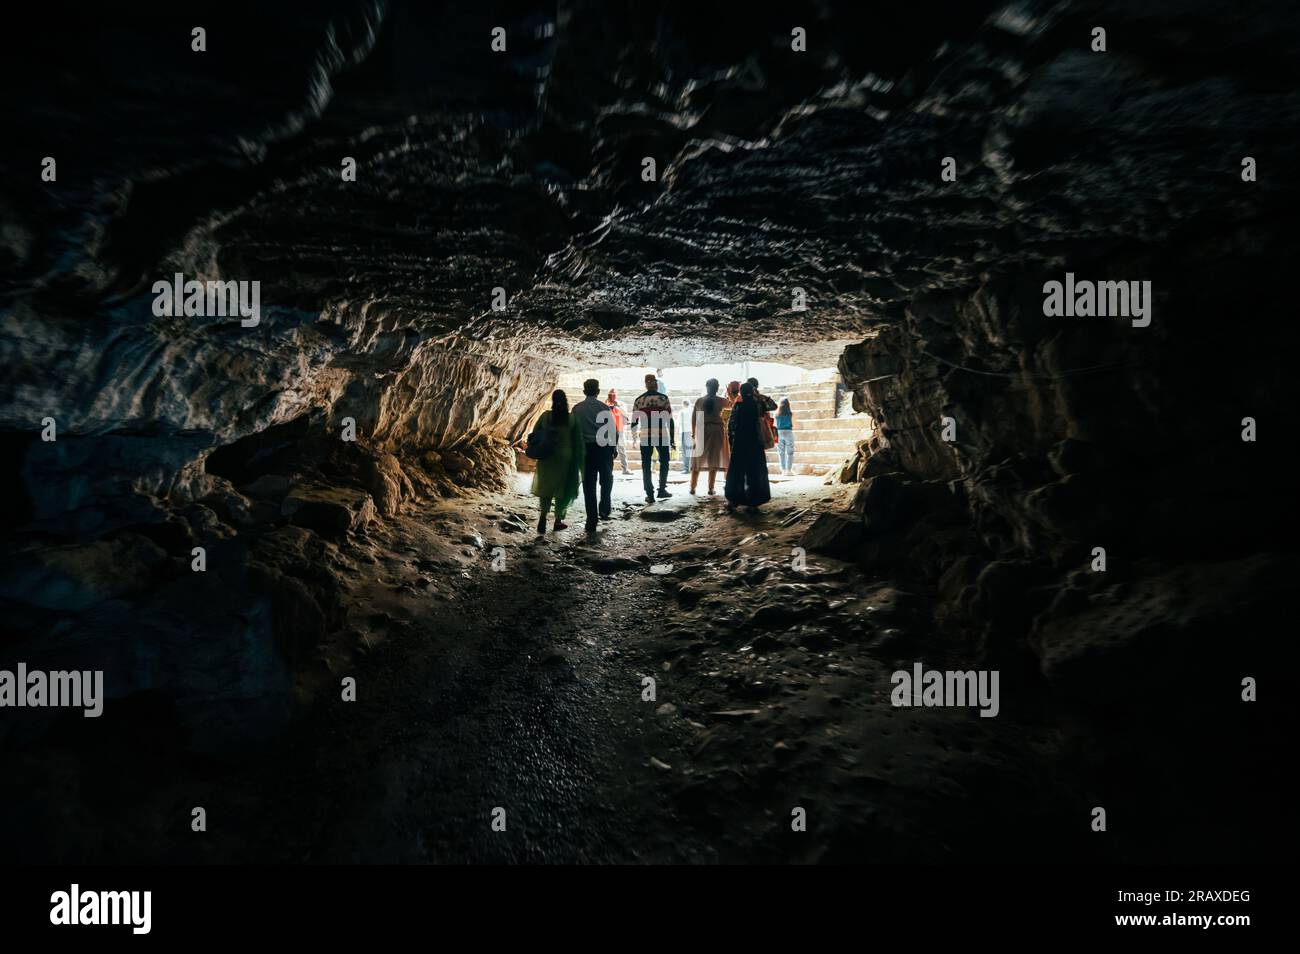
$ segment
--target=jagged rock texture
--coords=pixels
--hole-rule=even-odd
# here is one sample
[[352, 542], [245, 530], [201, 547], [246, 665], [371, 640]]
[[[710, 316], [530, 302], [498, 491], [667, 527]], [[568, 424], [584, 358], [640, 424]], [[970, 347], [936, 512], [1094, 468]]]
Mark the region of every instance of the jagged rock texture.
[[[3, 59], [5, 115], [15, 133], [0, 165], [0, 410], [17, 575], [4, 592], [16, 637], [60, 625], [44, 594], [69, 592], [116, 609], [134, 592], [173, 602], [193, 581], [143, 588], [196, 542], [282, 551], [291, 565], [253, 573], [302, 580], [303, 600], [273, 613], [310, 634], [330, 627], [330, 588], [309, 567], [327, 559], [328, 537], [398, 513], [405, 499], [501, 480], [509, 454], [558, 372], [586, 363], [685, 365], [737, 355], [839, 368], [884, 435], [852, 475], [894, 481], [863, 490], [863, 562], [913, 571], [940, 587], [955, 621], [978, 619], [991, 653], [1007, 642], [1037, 647], [1050, 674], [1068, 680], [1054, 626], [1073, 604], [1097, 600], [1098, 577], [1060, 581], [1099, 544], [1138, 589], [1183, 562], [1206, 566], [1294, 548], [1294, 514], [1276, 448], [1295, 325], [1280, 309], [1294, 252], [1297, 12], [1282, 3], [1246, 10], [1194, 0], [1147, 5], [1083, 2], [740, 5], [708, 14], [691, 5], [481, 3], [455, 11], [424, 4], [338, 0], [265, 9], [210, 5], [179, 15], [160, 3], [88, 14], [14, 37], [24, 48]], [[1070, 269], [1082, 277], [1153, 280], [1156, 313], [1146, 330], [1107, 319], [1044, 319], [1040, 284]], [[150, 285], [178, 271], [188, 278], [261, 281], [262, 323], [251, 330], [228, 318], [155, 318]], [[268, 651], [260, 668], [208, 684], [197, 661], [188, 687], [204, 698], [264, 691], [281, 664]], [[227, 580], [257, 621], [273, 612], [244, 578]], [[78, 639], [111, 630], [111, 612], [71, 623]], [[96, 589], [103, 561], [127, 561], [121, 582]], [[1242, 444], [1241, 417], [1258, 417], [1267, 440]], [[357, 422], [359, 448], [338, 450], [344, 417]], [[34, 440], [44, 416], [58, 420], [57, 444]], [[274, 626], [257, 622], [244, 639], [264, 648]], [[508, 54], [490, 52], [490, 29], [508, 29]], [[57, 184], [37, 178], [45, 155], [58, 158]], [[207, 26], [208, 52], [189, 50], [193, 25]], [[1108, 53], [1088, 49], [1094, 25], [1108, 29]], [[790, 51], [792, 27], [808, 29], [808, 53]], [[357, 158], [357, 182], [340, 181], [342, 157]], [[1258, 161], [1259, 181], [1241, 182], [1245, 155]], [[955, 418], [957, 441], [943, 442], [936, 422]], [[956, 159], [957, 181], [939, 180], [942, 157]], [[504, 314], [489, 307], [496, 286], [509, 294]], [[642, 181], [642, 158], [656, 159], [657, 181]], [[806, 290], [808, 311], [792, 311], [794, 288]], [[69, 560], [85, 572], [53, 584]]]

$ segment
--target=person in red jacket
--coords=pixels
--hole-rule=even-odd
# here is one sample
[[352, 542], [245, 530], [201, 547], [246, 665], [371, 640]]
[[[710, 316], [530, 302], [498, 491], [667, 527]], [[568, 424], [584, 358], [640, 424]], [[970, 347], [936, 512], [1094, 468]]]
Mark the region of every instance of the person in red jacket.
[[613, 415], [618, 440], [617, 447], [617, 454], [620, 462], [622, 475], [631, 476], [625, 448], [625, 441], [627, 421], [626, 413], [618, 400], [614, 389], [610, 389], [605, 403], [609, 406]]

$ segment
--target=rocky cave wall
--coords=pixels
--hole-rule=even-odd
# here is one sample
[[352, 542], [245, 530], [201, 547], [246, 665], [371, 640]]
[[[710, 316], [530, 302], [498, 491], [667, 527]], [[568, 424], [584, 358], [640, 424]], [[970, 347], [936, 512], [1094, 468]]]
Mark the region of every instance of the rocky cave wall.
[[[868, 541], [894, 538], [913, 521], [944, 520], [961, 531], [936, 552], [917, 538], [897, 548], [898, 559], [935, 583], [991, 636], [1007, 640], [1087, 602], [1097, 585], [1135, 582], [1180, 566], [1199, 565], [1206, 582], [1233, 560], [1255, 568], [1259, 552], [1293, 552], [1296, 524], [1285, 449], [1243, 441], [1243, 419], [1275, 406], [1288, 378], [1284, 362], [1267, 357], [1293, 353], [1298, 339], [1290, 322], [1263, 319], [1234, 322], [1227, 315], [1270, 314], [1287, 293], [1286, 261], [1295, 246], [1289, 230], [1274, 223], [1253, 223], [1180, 248], [1177, 255], [1133, 253], [1075, 265], [1084, 273], [1149, 275], [1156, 290], [1153, 322], [1145, 329], [1113, 318], [1045, 318], [1041, 288], [1051, 273], [987, 283], [967, 296], [933, 296], [915, 302], [878, 336], [846, 351], [840, 367], [859, 407], [877, 416], [883, 437], [864, 451], [857, 508], [865, 520]], [[1278, 599], [1281, 565], [1260, 582], [1259, 598]], [[1106, 549], [1108, 574], [1090, 572], [1097, 546]], [[954, 428], [951, 442], [942, 436], [945, 416]], [[1226, 257], [1225, 245], [1242, 251]]]
[[[1119, 51], [1105, 77], [1091, 71], [1083, 53], [1059, 48], [1056, 28], [1019, 30], [1019, 49], [1001, 49], [1005, 75], [1018, 75], [1011, 103], [986, 113], [984, 136], [970, 142], [969, 162], [1004, 210], [1018, 210], [1037, 228], [1056, 218], [1068, 240], [1023, 243], [1016, 258], [984, 270], [962, 290], [925, 291], [891, 312], [875, 336], [846, 349], [839, 366], [856, 404], [880, 422], [880, 437], [848, 471], [863, 480], [847, 528], [832, 527], [831, 548], [852, 550], [877, 571], [905, 574], [937, 590], [941, 617], [973, 638], [993, 661], [1025, 660], [1086, 706], [1140, 707], [1194, 671], [1257, 671], [1275, 664], [1298, 528], [1284, 443], [1243, 441], [1244, 425], [1282, 408], [1298, 339], [1294, 324], [1281, 316], [1291, 292], [1287, 261], [1295, 255], [1295, 192], [1286, 176], [1258, 191], [1242, 175], [1243, 160], [1294, 135], [1295, 107], [1264, 40], [1249, 25], [1202, 7], [1182, 6], [1182, 20], [1161, 23], [1138, 14], [1124, 24], [1133, 52]], [[1070, 271], [1079, 279], [1152, 282], [1152, 324], [1139, 328], [1123, 318], [1045, 316], [1044, 284]], [[1096, 6], [1054, 11], [1113, 22]], [[979, 57], [987, 33], [964, 49], [962, 58]], [[1105, 549], [1106, 572], [1095, 570], [1096, 546]]]

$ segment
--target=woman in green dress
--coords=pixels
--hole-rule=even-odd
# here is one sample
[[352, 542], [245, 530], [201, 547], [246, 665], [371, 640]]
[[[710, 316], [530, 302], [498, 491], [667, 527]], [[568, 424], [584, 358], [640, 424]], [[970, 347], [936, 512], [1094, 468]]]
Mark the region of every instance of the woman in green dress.
[[553, 391], [551, 409], [543, 413], [535, 429], [550, 429], [553, 449], [549, 455], [539, 461], [532, 480], [531, 493], [540, 498], [540, 516], [537, 530], [538, 534], [545, 534], [547, 516], [553, 504], [555, 512], [554, 530], [558, 531], [568, 528], [562, 520], [569, 506], [577, 496], [585, 450], [580, 425], [570, 412], [564, 390]]

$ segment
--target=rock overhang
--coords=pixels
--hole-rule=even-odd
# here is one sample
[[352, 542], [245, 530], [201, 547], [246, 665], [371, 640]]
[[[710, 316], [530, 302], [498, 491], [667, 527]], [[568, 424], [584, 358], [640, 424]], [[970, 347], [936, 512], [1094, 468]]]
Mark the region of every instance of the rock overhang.
[[[590, 365], [698, 365], [742, 356], [812, 367], [836, 366], [843, 349], [906, 321], [916, 304], [1015, 276], [1153, 250], [1180, 234], [1239, 228], [1295, 203], [1294, 187], [1273, 176], [1227, 195], [1244, 144], [1262, 164], [1284, 163], [1300, 103], [1279, 67], [1295, 50], [1294, 12], [1276, 4], [1268, 37], [1231, 11], [1191, 1], [1162, 21], [1113, 3], [915, 4], [893, 8], [773, 5], [710, 18], [683, 4], [650, 11], [599, 4], [488, 4], [449, 13], [407, 3], [336, 2], [210, 13], [208, 50], [189, 50], [189, 25], [146, 4], [133, 11], [134, 30], [102, 49], [91, 23], [50, 49], [32, 48], [67, 73], [65, 85], [29, 91], [14, 113], [33, 149], [59, 157], [58, 183], [40, 183], [5, 159], [6, 354], [12, 366], [46, 369], [43, 377], [9, 377], [3, 391], [4, 427], [20, 429], [53, 410], [89, 434], [132, 428], [142, 419], [227, 442], [315, 408], [370, 423], [379, 438], [426, 445], [515, 431], [555, 374]], [[253, 330], [208, 321], [152, 320], [144, 309], [151, 282], [179, 272], [190, 278], [259, 281], [268, 319]], [[86, 63], [111, 63], [136, 78], [98, 94]], [[1126, 39], [1103, 55], [1089, 52], [1085, 37], [1097, 17]], [[969, 341], [992, 367], [1009, 360], [1017, 342]], [[508, 50], [491, 51], [491, 28], [505, 27]], [[792, 28], [807, 30], [808, 52], [792, 50]], [[1173, 56], [1177, 49], [1198, 59], [1195, 75]], [[357, 160], [354, 182], [340, 174], [344, 157]], [[955, 159], [955, 179], [940, 178], [944, 157]], [[464, 393], [443, 410], [427, 399]], [[918, 330], [943, 339], [953, 323]], [[233, 66], [269, 62], [259, 73]]]

